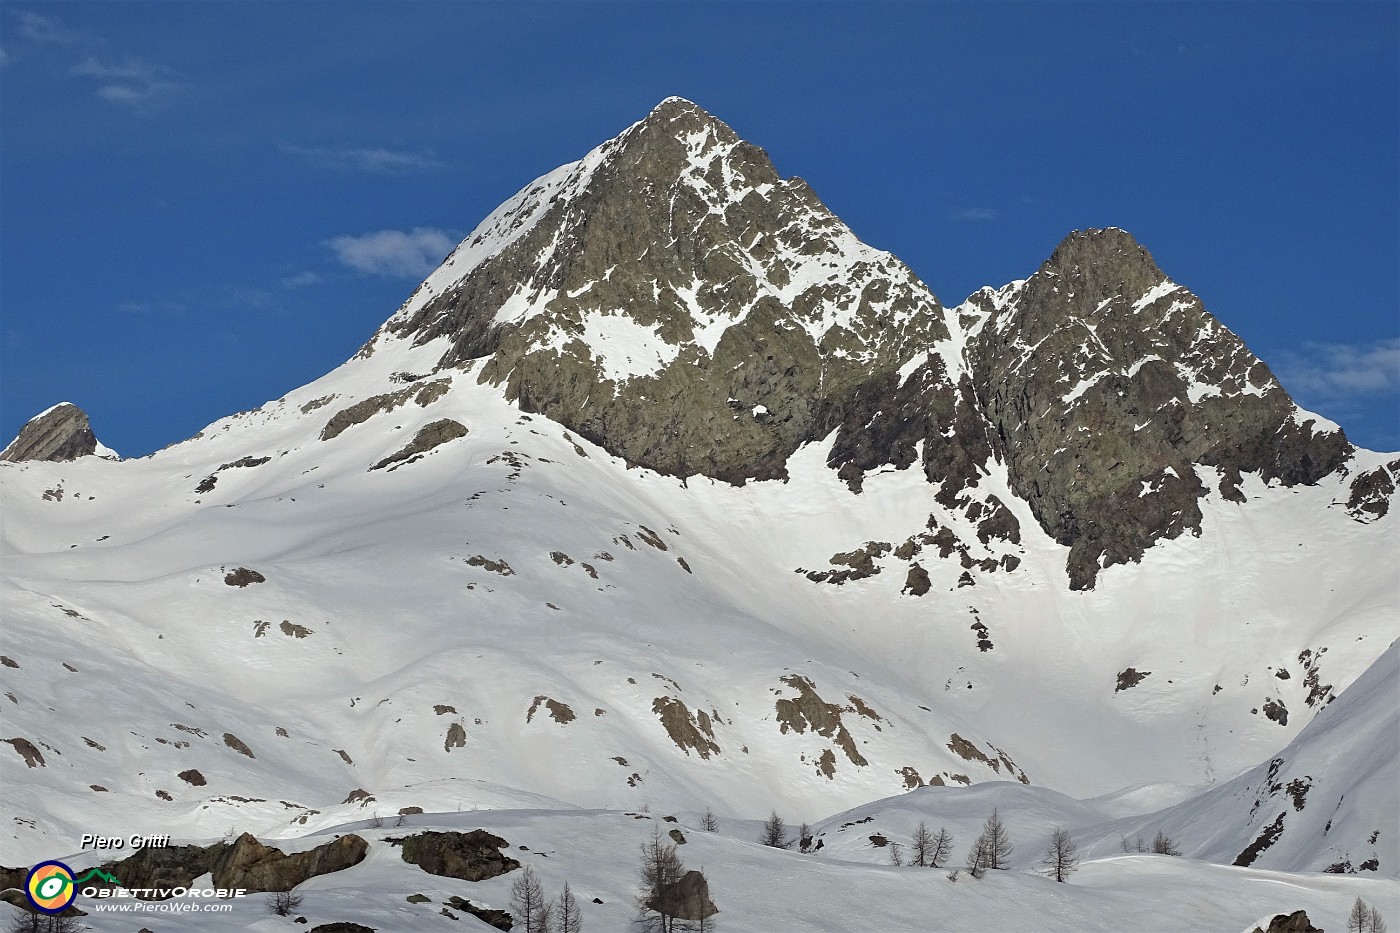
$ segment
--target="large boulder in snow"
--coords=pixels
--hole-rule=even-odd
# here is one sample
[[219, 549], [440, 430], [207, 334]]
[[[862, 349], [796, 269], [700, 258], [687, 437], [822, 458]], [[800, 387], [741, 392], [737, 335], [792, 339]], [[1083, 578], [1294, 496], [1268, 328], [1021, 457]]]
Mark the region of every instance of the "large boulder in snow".
[[275, 892], [288, 891], [310, 878], [346, 869], [362, 862], [368, 853], [368, 843], [361, 837], [352, 834], [343, 836], [308, 851], [287, 855], [277, 849], [263, 845], [250, 834], [244, 833], [214, 860], [212, 873], [215, 886], [225, 888], [243, 888], [251, 892]]
[[1251, 933], [1323, 933], [1322, 930], [1312, 925], [1306, 912], [1301, 909], [1291, 914], [1279, 914], [1272, 919], [1267, 929], [1255, 928]]
[[520, 863], [498, 851], [510, 845], [507, 841], [479, 828], [469, 833], [428, 831], [389, 841], [403, 846], [402, 857], [404, 861], [415, 865], [432, 874], [472, 881], [479, 881], [499, 876], [520, 867]]
[[689, 921], [699, 921], [717, 913], [718, 909], [709, 898], [707, 880], [701, 872], [692, 870], [688, 871], [672, 884], [662, 885], [647, 902], [647, 907], [663, 915]]

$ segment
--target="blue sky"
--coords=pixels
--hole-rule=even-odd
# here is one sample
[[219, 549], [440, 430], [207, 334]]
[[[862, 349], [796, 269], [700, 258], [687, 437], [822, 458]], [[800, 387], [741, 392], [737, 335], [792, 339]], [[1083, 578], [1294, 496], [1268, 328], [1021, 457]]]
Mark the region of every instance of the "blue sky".
[[947, 302], [1031, 273], [1071, 229], [1124, 226], [1274, 369], [1301, 403], [1340, 422], [1359, 445], [1400, 450], [1400, 5], [1393, 3], [703, 3], [6, 3], [0, 9], [0, 434], [10, 438], [32, 414], [66, 398], [89, 410], [99, 439], [126, 455], [140, 455], [189, 436], [214, 419], [273, 399], [338, 365], [391, 313], [456, 239], [527, 182], [613, 136], [671, 93], [691, 98], [769, 152], [782, 174], [802, 176], [862, 238], [903, 258]]

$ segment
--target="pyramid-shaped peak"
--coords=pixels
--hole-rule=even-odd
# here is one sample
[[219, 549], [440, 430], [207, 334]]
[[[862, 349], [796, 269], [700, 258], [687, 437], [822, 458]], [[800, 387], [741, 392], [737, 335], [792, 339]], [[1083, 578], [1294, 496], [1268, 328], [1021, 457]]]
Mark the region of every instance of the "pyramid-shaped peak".
[[1148, 272], [1158, 278], [1164, 277], [1149, 252], [1126, 230], [1116, 227], [1073, 231], [1062, 240], [1042, 268], [1060, 273], [1093, 267], [1129, 267], [1142, 272]]
[[673, 96], [663, 100], [652, 109], [645, 118], [636, 124], [624, 135], [649, 139], [661, 138], [682, 141], [702, 134], [712, 136], [714, 142], [729, 144], [740, 142], [739, 138], [728, 125], [696, 104], [684, 98]]
[[709, 122], [720, 122], [711, 114], [690, 100], [677, 96], [670, 96], [658, 103], [650, 112], [644, 122], [653, 120], [662, 121], [672, 121], [684, 119], [697, 119]]

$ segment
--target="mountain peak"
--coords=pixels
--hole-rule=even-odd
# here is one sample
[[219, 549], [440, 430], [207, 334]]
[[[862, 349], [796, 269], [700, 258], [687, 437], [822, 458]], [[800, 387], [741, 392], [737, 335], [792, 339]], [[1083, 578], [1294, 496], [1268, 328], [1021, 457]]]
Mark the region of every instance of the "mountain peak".
[[[631, 462], [681, 476], [698, 473], [731, 481], [784, 476], [786, 459], [800, 444], [830, 432], [863, 384], [882, 372], [892, 378], [900, 363], [948, 333], [937, 300], [897, 258], [863, 244], [799, 179], [782, 179], [765, 152], [690, 101], [672, 96], [613, 139], [528, 186], [485, 221], [388, 324], [388, 331], [421, 344], [440, 336], [452, 341], [438, 369], [490, 356], [479, 372], [525, 410], [546, 415]], [[736, 411], [767, 413], [738, 419]]]
[[697, 112], [710, 119], [715, 119], [695, 103], [683, 97], [673, 95], [667, 97], [658, 103], [650, 112], [649, 117], [656, 117], [669, 118], [679, 114]]
[[11, 443], [0, 454], [0, 461], [18, 462], [39, 460], [60, 462], [72, 460], [104, 451], [92, 432], [87, 414], [77, 406], [65, 400], [30, 419]]
[[1115, 227], [1073, 231], [1062, 240], [1042, 266], [1039, 272], [1077, 280], [1082, 284], [1073, 291], [1082, 297], [1091, 297], [1100, 300], [1117, 295], [1139, 295], [1167, 278], [1150, 254], [1128, 231]]

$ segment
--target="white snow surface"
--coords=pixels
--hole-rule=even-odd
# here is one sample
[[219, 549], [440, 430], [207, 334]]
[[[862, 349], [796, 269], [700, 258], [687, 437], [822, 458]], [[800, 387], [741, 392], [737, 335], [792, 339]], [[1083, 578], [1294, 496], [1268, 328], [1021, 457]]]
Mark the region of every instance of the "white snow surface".
[[[542, 418], [523, 415], [468, 369], [450, 374], [451, 392], [424, 409], [411, 401], [321, 442], [319, 431], [333, 413], [366, 396], [402, 388], [392, 373], [422, 371], [443, 347], [392, 342], [280, 400], [211, 425], [196, 438], [141, 460], [6, 464], [1, 468], [6, 666], [2, 668], [9, 731], [39, 744], [46, 765], [29, 769], [18, 752], [0, 755], [7, 805], [19, 817], [0, 842], [0, 865], [67, 851], [81, 832], [171, 832], [186, 838], [219, 837], [232, 825], [278, 840], [382, 810], [518, 806], [525, 798], [581, 807], [704, 809], [758, 819], [775, 806], [816, 816], [900, 792], [906, 767], [927, 781], [1002, 781], [1010, 772], [953, 752], [954, 733], [994, 762], [1003, 751], [1034, 786], [1085, 799], [1147, 782], [1205, 786], [1231, 779], [1278, 753], [1312, 718], [1300, 651], [1318, 652], [1320, 677], [1340, 694], [1396, 636], [1395, 523], [1351, 521], [1339, 477], [1288, 490], [1245, 477], [1246, 506], [1208, 496], [1202, 535], [1159, 543], [1137, 564], [1110, 568], [1092, 593], [1065, 589], [1063, 548], [1044, 536], [997, 466], [978, 488], [1005, 501], [1022, 523], [1021, 567], [959, 588], [960, 563], [922, 555], [933, 589], [921, 599], [900, 593], [908, 563], [886, 553], [879, 575], [837, 587], [801, 575], [868, 541], [899, 542], [923, 529], [928, 514], [974, 543], [975, 525], [938, 505], [918, 469], [875, 473], [855, 496], [824, 463], [830, 440], [802, 448], [789, 463], [790, 480], [733, 487], [692, 476], [687, 483], [632, 468]], [[801, 674], [834, 707], [866, 765], [854, 764], [831, 736], [780, 728], [773, 704], [798, 692], [781, 678]], [[667, 696], [709, 716], [717, 753], [677, 748], [652, 707]], [[470, 433], [392, 471], [367, 469], [406, 443], [422, 425], [450, 416]], [[540, 696], [568, 705], [577, 718], [564, 724], [530, 705]], [[1115, 693], [1116, 675], [1129, 666], [1153, 673], [1134, 688]], [[267, 581], [240, 588], [223, 581], [238, 566], [256, 569]], [[1271, 697], [1291, 712], [1285, 727], [1256, 712]], [[985, 624], [995, 648], [978, 651], [972, 622]], [[372, 806], [341, 803], [357, 787], [376, 795]], [[196, 789], [176, 776], [194, 766], [210, 781]], [[256, 759], [225, 747], [224, 732], [248, 744]], [[470, 562], [477, 558], [509, 564], [509, 576]], [[260, 467], [221, 468], [245, 457], [266, 457]], [[827, 750], [836, 753], [830, 778], [816, 764]], [[461, 748], [445, 742], [454, 724], [466, 736]]]
[[[568, 879], [587, 909], [589, 929], [624, 929], [632, 917], [637, 847], [666, 813], [679, 816], [687, 864], [707, 870], [724, 930], [925, 930], [931, 921], [962, 931], [1245, 930], [1257, 919], [1305, 907], [1317, 925], [1339, 928], [1357, 895], [1395, 916], [1398, 897], [1396, 712], [1400, 529], [1394, 516], [1363, 524], [1346, 514], [1349, 475], [1288, 489], [1245, 476], [1243, 505], [1207, 495], [1201, 534], [1156, 543], [1138, 563], [1107, 568], [1091, 592], [1066, 589], [1064, 548], [1045, 535], [996, 462], [975, 493], [1003, 501], [1021, 523], [1021, 544], [981, 544], [965, 512], [945, 510], [918, 468], [875, 472], [857, 496], [825, 464], [834, 435], [795, 452], [785, 481], [735, 486], [638, 470], [541, 417], [522, 414], [470, 367], [436, 373], [451, 389], [426, 407], [411, 400], [320, 441], [327, 420], [359, 400], [412, 387], [402, 374], [433, 372], [447, 338], [418, 346], [380, 334], [373, 352], [255, 411], [232, 416], [149, 458], [0, 464], [1, 707], [8, 735], [34, 744], [43, 764], [0, 746], [1, 865], [67, 856], [81, 868], [80, 834], [170, 833], [178, 841], [214, 842], [232, 827], [296, 851], [350, 830], [373, 841], [366, 863], [304, 884], [310, 923], [351, 919], [384, 930], [481, 929], [438, 913], [448, 895], [506, 908], [512, 876], [476, 884], [433, 877], [403, 862], [382, 837], [428, 828], [491, 829], [555, 891]], [[535, 225], [551, 197], [580, 190], [608, 153], [607, 145], [543, 177], [490, 216], [398, 312], [407, 316]], [[871, 834], [904, 840], [919, 819], [951, 829], [959, 861], [992, 806], [1006, 817], [1019, 847], [1009, 871], [950, 882], [942, 871], [893, 867]], [[887, 279], [898, 264], [838, 227], [827, 255], [778, 257], [772, 292], [785, 300], [826, 283]], [[591, 315], [583, 337], [608, 378], [634, 378], [670, 364], [675, 348], [630, 318]], [[904, 593], [909, 564], [893, 548], [927, 529], [930, 516], [970, 545], [971, 559], [1017, 557], [1016, 571], [972, 572], [928, 547], [916, 559], [931, 578], [926, 596]], [[956, 383], [968, 338], [1021, 294], [1022, 281], [942, 312], [950, 335], [932, 348]], [[142, 914], [148, 929], [283, 930], [256, 899], [209, 919]], [[815, 856], [756, 846], [757, 824], [773, 809], [812, 825], [824, 846]], [[1052, 828], [1071, 828], [1086, 859], [1067, 886], [1030, 873]], [[440, 418], [457, 419], [469, 433], [391, 469], [370, 469]], [[837, 586], [807, 578], [868, 542], [887, 542], [874, 575]], [[815, 336], [852, 324], [862, 291], [796, 322]], [[1169, 829], [1187, 857], [1123, 855], [1122, 837]], [[718, 198], [769, 194], [713, 189], [709, 141], [693, 139], [693, 179]], [[515, 322], [543, 312], [553, 296], [523, 288], [497, 314]], [[685, 291], [706, 353], [745, 309], [706, 318]], [[1227, 865], [1281, 812], [1285, 831], [1247, 868]], [[803, 689], [814, 690], [840, 731], [791, 715]], [[693, 741], [680, 748], [661, 718], [679, 702]], [[1358, 876], [1316, 873], [1339, 857], [1378, 863]], [[420, 806], [405, 828], [371, 829], [368, 819]], [[719, 834], [699, 833], [697, 814], [710, 807], [722, 817]], [[131, 920], [90, 914], [94, 930], [131, 930]], [[225, 579], [240, 567], [266, 578], [239, 588]], [[1395, 457], [1360, 451], [1351, 474]], [[930, 359], [921, 352], [900, 369], [904, 379]], [[1198, 477], [1212, 491], [1221, 477], [1203, 466]], [[1128, 667], [1148, 676], [1120, 690]], [[1291, 782], [1309, 786], [1297, 808]]]

